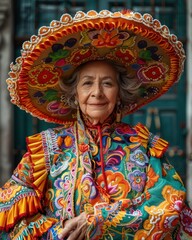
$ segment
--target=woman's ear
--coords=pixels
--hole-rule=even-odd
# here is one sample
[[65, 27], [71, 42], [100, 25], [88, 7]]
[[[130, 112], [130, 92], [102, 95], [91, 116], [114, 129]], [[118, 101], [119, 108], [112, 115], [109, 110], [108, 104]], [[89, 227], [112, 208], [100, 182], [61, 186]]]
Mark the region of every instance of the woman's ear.
[[74, 99], [75, 99], [74, 102], [75, 106], [78, 106], [79, 105], [79, 101], [78, 96], [79, 95], [75, 94]]
[[74, 102], [74, 103], [77, 107], [79, 103], [78, 104], [78, 100], [76, 96]]
[[77, 86], [76, 88], [73, 96], [75, 100], [78, 100], [79, 96], [78, 98]]

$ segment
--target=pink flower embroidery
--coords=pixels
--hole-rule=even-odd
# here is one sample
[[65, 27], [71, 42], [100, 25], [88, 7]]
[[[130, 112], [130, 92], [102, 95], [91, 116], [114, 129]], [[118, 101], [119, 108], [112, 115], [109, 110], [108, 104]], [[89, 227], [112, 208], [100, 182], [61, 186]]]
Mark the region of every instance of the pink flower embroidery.
[[55, 114], [64, 115], [65, 115], [69, 114], [71, 110], [69, 110], [71, 109], [62, 102], [58, 101], [54, 101], [50, 102], [47, 106], [47, 110]]
[[132, 168], [136, 165], [131, 162], [127, 162], [127, 168], [130, 172], [132, 169]]

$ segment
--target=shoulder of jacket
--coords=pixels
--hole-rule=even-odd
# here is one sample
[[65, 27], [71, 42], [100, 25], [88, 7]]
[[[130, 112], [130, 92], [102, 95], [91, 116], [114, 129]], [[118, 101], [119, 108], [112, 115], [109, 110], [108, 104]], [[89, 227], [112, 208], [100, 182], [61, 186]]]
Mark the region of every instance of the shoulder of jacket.
[[152, 134], [144, 124], [138, 123], [138, 124], [134, 126], [134, 128], [137, 133], [137, 138], [138, 140], [141, 144], [142, 145], [149, 150], [151, 156], [157, 157], [159, 158], [163, 156], [167, 149], [169, 145], [169, 143], [165, 140], [156, 135]]

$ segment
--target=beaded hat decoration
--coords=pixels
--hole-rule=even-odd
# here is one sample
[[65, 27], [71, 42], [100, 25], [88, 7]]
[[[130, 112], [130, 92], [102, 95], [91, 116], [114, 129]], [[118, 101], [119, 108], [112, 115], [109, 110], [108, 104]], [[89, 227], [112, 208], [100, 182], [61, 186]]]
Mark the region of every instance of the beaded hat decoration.
[[137, 12], [128, 11], [120, 12], [111, 12], [107, 10], [103, 10], [98, 13], [92, 10], [86, 13], [79, 11], [73, 18], [68, 14], [63, 14], [59, 21], [53, 20], [48, 27], [41, 27], [37, 36], [31, 36], [30, 41], [25, 41], [22, 47], [21, 56], [16, 59], [16, 63], [11, 65], [11, 69], [7, 83], [11, 98], [11, 102], [27, 112], [40, 119], [50, 122], [61, 124], [76, 121], [76, 110], [71, 108], [67, 103], [66, 98], [63, 94], [61, 86], [62, 81], [67, 81], [80, 64], [93, 60], [106, 59], [124, 65], [127, 70], [128, 76], [132, 81], [136, 81], [140, 83], [138, 90], [133, 97], [135, 101], [129, 104], [122, 109], [124, 115], [132, 113], [143, 106], [156, 99], [166, 92], [174, 83], [178, 81], [183, 70], [185, 55], [182, 43], [178, 40], [176, 36], [170, 33], [168, 27], [163, 25], [149, 14], [142, 15]]

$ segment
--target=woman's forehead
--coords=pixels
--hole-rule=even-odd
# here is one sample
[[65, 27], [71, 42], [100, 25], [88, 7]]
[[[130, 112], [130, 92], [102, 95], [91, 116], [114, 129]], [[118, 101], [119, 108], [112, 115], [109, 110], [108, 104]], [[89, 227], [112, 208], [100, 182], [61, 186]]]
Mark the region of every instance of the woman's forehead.
[[81, 78], [86, 79], [91, 79], [98, 78], [103, 79], [110, 78], [115, 80], [117, 77], [117, 73], [116, 69], [114, 69], [111, 65], [106, 62], [102, 61], [104, 62], [99, 61], [101, 62], [96, 61], [98, 62], [93, 62], [89, 64], [85, 65], [80, 69], [79, 74], [79, 81]]

